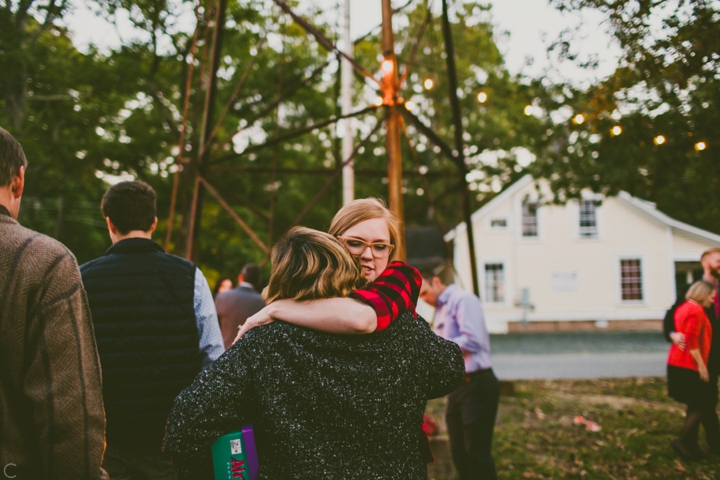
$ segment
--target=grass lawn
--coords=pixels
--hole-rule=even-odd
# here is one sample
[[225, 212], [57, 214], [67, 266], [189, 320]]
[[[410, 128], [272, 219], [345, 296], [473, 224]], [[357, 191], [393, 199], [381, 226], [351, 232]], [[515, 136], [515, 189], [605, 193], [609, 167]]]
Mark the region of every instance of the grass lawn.
[[[693, 463], [682, 462], [671, 452], [670, 443], [681, 427], [684, 417], [684, 406], [666, 397], [666, 378], [630, 378], [626, 379], [534, 381], [514, 381], [514, 395], [501, 397], [493, 449], [500, 479], [720, 479], [720, 459], [710, 459]], [[441, 434], [445, 434], [443, 417], [444, 398], [429, 402], [428, 412], [439, 424]], [[579, 415], [600, 425], [602, 431], [594, 432], [573, 423], [573, 418]], [[704, 434], [701, 428], [701, 445], [704, 445]]]

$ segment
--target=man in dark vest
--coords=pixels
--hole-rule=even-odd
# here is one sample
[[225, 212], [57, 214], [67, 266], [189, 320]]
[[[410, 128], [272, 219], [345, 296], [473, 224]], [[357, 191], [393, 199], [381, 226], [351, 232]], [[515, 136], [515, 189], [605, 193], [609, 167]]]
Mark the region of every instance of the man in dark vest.
[[248, 318], [264, 308], [265, 304], [257, 290], [260, 282], [260, 267], [252, 262], [244, 266], [238, 277], [238, 286], [217, 296], [215, 302], [225, 348], [229, 349], [238, 333], [238, 327], [243, 325]]
[[[717, 403], [718, 395], [718, 378], [720, 374], [720, 304], [716, 294], [715, 303], [711, 307], [704, 309], [711, 323], [712, 337], [710, 355], [707, 366], [710, 379], [710, 384], [714, 390], [714, 398]], [[720, 421], [716, 409], [714, 408], [707, 412], [701, 420], [705, 433], [710, 455], [720, 457]], [[702, 279], [715, 285], [717, 290], [717, 286], [720, 279], [720, 248], [715, 247], [707, 250], [701, 255], [701, 263], [703, 270], [703, 275]], [[665, 339], [684, 349], [686, 346], [684, 333], [675, 331], [674, 315], [676, 310], [685, 300], [685, 291], [678, 297], [675, 304], [668, 310], [664, 318], [663, 328]]]
[[81, 266], [82, 279], [87, 292], [94, 325], [103, 376], [103, 393], [107, 422], [107, 449], [103, 466], [113, 480], [136, 479], [176, 479], [172, 460], [161, 451], [165, 423], [176, 396], [193, 381], [196, 375], [223, 353], [222, 341], [211, 291], [201, 271], [190, 262], [167, 253], [150, 238], [157, 224], [155, 192], [147, 183], [135, 181], [120, 183], [110, 188], [103, 197], [101, 207], [113, 244], [103, 256]]

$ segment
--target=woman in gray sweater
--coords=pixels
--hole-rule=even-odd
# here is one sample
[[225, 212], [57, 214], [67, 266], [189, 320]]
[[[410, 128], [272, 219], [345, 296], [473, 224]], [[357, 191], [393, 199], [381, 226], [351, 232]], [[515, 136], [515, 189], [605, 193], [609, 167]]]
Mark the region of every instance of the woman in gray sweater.
[[[165, 449], [173, 458], [181, 478], [194, 479], [212, 478], [210, 447], [217, 438], [251, 421], [254, 427], [260, 465], [260, 479], [266, 480], [311, 478], [316, 480], [427, 479], [427, 469], [421, 453], [420, 427], [427, 399], [448, 395], [464, 377], [464, 362], [459, 347], [435, 335], [424, 320], [409, 313], [402, 314], [386, 331], [366, 336], [346, 336], [315, 331], [278, 321], [249, 331], [177, 398], [168, 421]], [[302, 300], [347, 295], [364, 283], [356, 263], [340, 242], [328, 234], [304, 228], [295, 228], [276, 245], [272, 253], [273, 272], [265, 296], [268, 302], [283, 298]]]

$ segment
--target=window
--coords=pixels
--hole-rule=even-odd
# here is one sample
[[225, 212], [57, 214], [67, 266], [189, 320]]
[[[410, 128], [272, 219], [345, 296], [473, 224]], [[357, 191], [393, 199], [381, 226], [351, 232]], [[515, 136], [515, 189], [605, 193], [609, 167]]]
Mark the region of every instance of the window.
[[504, 302], [504, 268], [502, 263], [494, 263], [490, 264], [485, 264], [485, 301], [489, 303], [499, 303]]
[[493, 229], [503, 229], [507, 228], [507, 219], [505, 218], [496, 218], [490, 220], [490, 227]]
[[594, 200], [588, 200], [584, 199], [580, 201], [579, 218], [579, 234], [583, 237], [595, 237], [598, 235], [597, 220], [597, 215], [596, 204]]
[[621, 275], [621, 297], [623, 301], [634, 301], [643, 300], [642, 283], [641, 259], [620, 259]]
[[538, 221], [537, 217], [538, 203], [525, 199], [522, 204], [522, 237], [538, 237]]

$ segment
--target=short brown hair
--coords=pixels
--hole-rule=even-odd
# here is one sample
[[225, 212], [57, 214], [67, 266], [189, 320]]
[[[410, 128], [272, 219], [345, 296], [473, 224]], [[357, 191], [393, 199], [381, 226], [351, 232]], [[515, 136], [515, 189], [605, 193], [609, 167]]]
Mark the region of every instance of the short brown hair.
[[[382, 218], [386, 220], [390, 235], [390, 240], [391, 244], [397, 246], [400, 236], [400, 223], [396, 216], [387, 208], [382, 200], [375, 198], [356, 199], [345, 205], [337, 212], [332, 221], [328, 233], [336, 237], [341, 235], [355, 225], [364, 221], [377, 218]], [[388, 259], [389, 262], [393, 260], [398, 249], [394, 248]]]
[[708, 296], [712, 294], [715, 288], [713, 284], [704, 280], [700, 280], [692, 284], [688, 290], [685, 296], [686, 300], [693, 300], [699, 303], [705, 300]]
[[27, 166], [27, 160], [23, 150], [19, 142], [8, 132], [4, 129], [0, 127], [0, 187], [8, 186], [12, 181], [13, 177], [18, 176], [20, 168]]
[[132, 231], [139, 230], [145, 232], [151, 229], [156, 217], [156, 195], [152, 187], [143, 181], [126, 181], [117, 184], [108, 189], [102, 199], [101, 208], [104, 217], [109, 217], [121, 234], [126, 234]]
[[713, 247], [711, 248], [706, 250], [702, 253], [701, 258], [701, 262], [709, 255], [715, 253], [720, 253], [720, 247]]
[[280, 299], [307, 300], [334, 297], [346, 297], [353, 291], [363, 286], [366, 282], [356, 262], [339, 240], [326, 233], [303, 227], [295, 227], [282, 237], [273, 248], [271, 253], [272, 271], [268, 285], [263, 292], [263, 298], [267, 304]]

